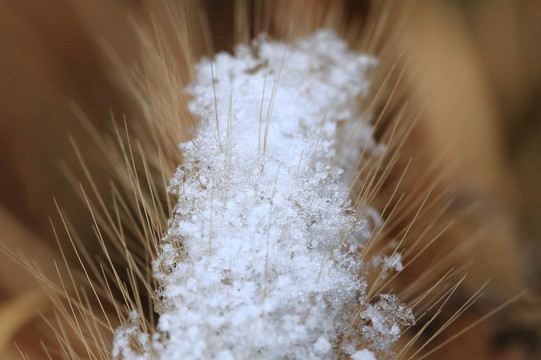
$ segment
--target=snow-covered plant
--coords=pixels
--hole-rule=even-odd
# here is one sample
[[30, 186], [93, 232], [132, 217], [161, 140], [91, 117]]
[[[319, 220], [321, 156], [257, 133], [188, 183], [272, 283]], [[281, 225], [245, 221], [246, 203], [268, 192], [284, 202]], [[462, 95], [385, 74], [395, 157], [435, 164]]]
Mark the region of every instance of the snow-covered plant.
[[[370, 124], [361, 114], [358, 98], [366, 94], [369, 84], [367, 73], [377, 62], [373, 57], [348, 50], [348, 45], [331, 30], [321, 30], [311, 36], [289, 44], [260, 37], [249, 46], [238, 46], [234, 55], [220, 53], [213, 59], [202, 59], [196, 67], [196, 77], [186, 90], [191, 97], [190, 110], [200, 121], [192, 140], [179, 145], [185, 159], [168, 187], [179, 199], [160, 247], [161, 252], [154, 262], [154, 277], [161, 284], [154, 295], [160, 317], [154, 333], [140, 331], [136, 324], [141, 314], [131, 313], [131, 321], [116, 331], [113, 354], [114, 359], [329, 359], [338, 354], [349, 354], [354, 360], [373, 359], [379, 354], [390, 355], [403, 327], [414, 323], [412, 312], [393, 294], [379, 294], [377, 302], [368, 303], [368, 269], [383, 263], [387, 271], [402, 269], [400, 254], [367, 260], [361, 257], [363, 247], [374, 231], [376, 212], [369, 204], [352, 204], [349, 189], [356, 162], [352, 157], [364, 149], [376, 157], [386, 150], [372, 139]], [[361, 324], [353, 325], [355, 312]]]

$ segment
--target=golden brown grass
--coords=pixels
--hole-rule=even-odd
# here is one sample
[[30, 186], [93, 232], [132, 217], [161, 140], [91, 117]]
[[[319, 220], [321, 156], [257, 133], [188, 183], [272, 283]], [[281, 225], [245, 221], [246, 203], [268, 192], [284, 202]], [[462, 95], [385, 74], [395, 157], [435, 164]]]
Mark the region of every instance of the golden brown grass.
[[[495, 136], [491, 131], [492, 108], [487, 99], [469, 42], [454, 23], [448, 24], [441, 7], [422, 4], [398, 10], [392, 5], [321, 1], [235, 1], [235, 6], [197, 1], [175, 2], [103, 3], [97, 15], [80, 2], [58, 1], [55, 9], [70, 21], [36, 21], [37, 10], [25, 6], [5, 5], [4, 17], [10, 25], [17, 16], [27, 20], [29, 27], [51, 29], [43, 36], [14, 24], [21, 38], [35, 44], [44, 69], [35, 69], [39, 82], [28, 81], [14, 97], [25, 98], [24, 86], [33, 87], [37, 108], [48, 95], [47, 107], [18, 115], [14, 109], [5, 116], [5, 130], [16, 137], [0, 144], [15, 154], [13, 162], [3, 160], [1, 169], [17, 168], [16, 175], [2, 179], [4, 189], [15, 183], [14, 192], [38, 201], [32, 206], [24, 202], [9, 207], [24, 223], [6, 212], [0, 219], [7, 234], [1, 244], [34, 273], [38, 280], [2, 281], [2, 289], [7, 295], [0, 310], [0, 341], [6, 345], [14, 337], [30, 358], [44, 358], [35, 329], [25, 326], [37, 307], [50, 327], [46, 352], [53, 358], [110, 359], [112, 331], [125, 320], [131, 308], [148, 315], [139, 327], [150, 332], [155, 322], [151, 295], [156, 287], [148, 267], [158, 250], [158, 243], [166, 228], [174, 200], [164, 189], [181, 160], [176, 144], [188, 138], [195, 121], [188, 112], [183, 89], [193, 75], [193, 63], [200, 57], [248, 40], [262, 30], [286, 40], [305, 35], [322, 26], [336, 28], [353, 48], [378, 54], [383, 62], [374, 75], [374, 91], [364, 107], [375, 116], [375, 136], [392, 149], [384, 159], [369, 159], [361, 153], [357, 181], [351, 188], [354, 201], [364, 201], [380, 209], [383, 224], [364, 249], [366, 253], [386, 251], [386, 244], [393, 240], [404, 253], [405, 273], [385, 279], [380, 274], [371, 279], [370, 294], [392, 289], [415, 309], [420, 325], [405, 330], [398, 358], [424, 358], [450, 340], [459, 345], [446, 347], [449, 358], [465, 352], [472, 358], [496, 357], [489, 340], [501, 323], [516, 321], [511, 310], [506, 317], [491, 316], [525, 287], [509, 218], [505, 212], [492, 227], [487, 226], [487, 205], [470, 206], [470, 193], [484, 198], [507, 187], [500, 165]], [[465, 74], [469, 82], [453, 91], [471, 90], [462, 113], [442, 114], [441, 109], [453, 107], [452, 102], [422, 80], [424, 72], [453, 78], [454, 72], [425, 67], [441, 63], [452, 49], [462, 55], [456, 73]], [[464, 117], [470, 119], [472, 136], [443, 153], [440, 146]], [[427, 38], [422, 21], [439, 18], [443, 37], [454, 36], [452, 46]], [[102, 64], [88, 64], [84, 53], [113, 64], [116, 85], [111, 84]], [[473, 143], [481, 149], [467, 152], [474, 155], [449, 170], [449, 163]], [[89, 28], [101, 32], [104, 57], [88, 36]], [[15, 125], [19, 115], [33, 135], [26, 140]], [[121, 32], [109, 22], [95, 21], [105, 13], [124, 24]], [[25, 46], [8, 44], [14, 59], [24, 59]], [[490, 315], [489, 320], [467, 337], [454, 338]], [[67, 38], [70, 57], [51, 42]], [[491, 237], [492, 243], [473, 251], [476, 238]], [[483, 271], [464, 274], [472, 259]], [[71, 84], [57, 84], [58, 71], [73, 80]], [[63, 158], [62, 179], [53, 165], [56, 159]], [[13, 194], [5, 193], [5, 204], [13, 204]], [[355, 328], [361, 308], [350, 318]], [[1, 274], [11, 273], [15, 266], [11, 262]], [[18, 147], [26, 141], [33, 144], [23, 151]], [[76, 101], [64, 107], [67, 94]], [[419, 16], [419, 9], [430, 12], [430, 17]], [[492, 287], [483, 287], [490, 273]], [[87, 17], [72, 13], [83, 8]], [[98, 73], [82, 75], [91, 68]], [[7, 356], [19, 357], [13, 349]], [[51, 193], [59, 200], [49, 201]]]

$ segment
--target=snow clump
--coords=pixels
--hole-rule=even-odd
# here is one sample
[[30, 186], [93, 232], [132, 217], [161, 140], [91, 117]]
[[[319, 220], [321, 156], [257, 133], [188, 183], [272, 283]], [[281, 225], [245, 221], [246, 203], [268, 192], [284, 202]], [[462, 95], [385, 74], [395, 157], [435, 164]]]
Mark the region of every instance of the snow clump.
[[[348, 332], [352, 320], [349, 316], [362, 307], [361, 319], [369, 320], [362, 330], [370, 349], [359, 349], [353, 339], [341, 347], [355, 359], [374, 359], [377, 351], [389, 349], [400, 333], [399, 326], [412, 323], [411, 312], [392, 295], [382, 296], [383, 302], [373, 305], [365, 303], [367, 283], [363, 276], [364, 264], [359, 251], [372, 232], [369, 220], [357, 216], [350, 198], [347, 174], [354, 166], [337, 158], [365, 148], [382, 151], [371, 137], [371, 128], [361, 114], [357, 99], [366, 93], [369, 85], [366, 72], [375, 65], [375, 58], [348, 50], [347, 44], [332, 31], [322, 30], [307, 38], [288, 44], [260, 37], [250, 46], [237, 46], [234, 56], [222, 52], [213, 59], [202, 59], [196, 69], [197, 76], [187, 90], [191, 97], [190, 110], [201, 120], [193, 139], [180, 145], [185, 160], [170, 183], [170, 189], [179, 199], [168, 231], [163, 240], [159, 257], [154, 263], [154, 275], [161, 285], [156, 295], [159, 300], [160, 316], [154, 334], [141, 333], [133, 324], [126, 324], [116, 332], [113, 355], [114, 359], [331, 359], [336, 351], [338, 337]], [[399, 257], [388, 260], [396, 270], [401, 267]], [[347, 136], [339, 137], [340, 129], [349, 129]]]

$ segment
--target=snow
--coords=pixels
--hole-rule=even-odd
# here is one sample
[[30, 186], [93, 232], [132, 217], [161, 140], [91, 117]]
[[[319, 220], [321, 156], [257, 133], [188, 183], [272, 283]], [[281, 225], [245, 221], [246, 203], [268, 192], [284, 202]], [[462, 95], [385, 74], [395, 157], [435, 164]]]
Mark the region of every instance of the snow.
[[366, 349], [362, 349], [364, 350], [361, 350], [352, 355], [352, 360], [376, 360], [376, 358], [374, 354], [370, 351]]
[[[385, 150], [371, 139], [371, 128], [362, 116], [356, 99], [366, 93], [369, 85], [366, 72], [376, 64], [373, 57], [353, 52], [331, 30], [322, 30], [309, 37], [287, 45], [260, 37], [250, 47], [238, 46], [234, 56], [221, 52], [213, 60], [203, 59], [197, 66], [197, 76], [187, 90], [192, 99], [190, 109], [200, 120], [194, 139], [180, 145], [184, 159], [168, 189], [179, 198], [158, 258], [154, 263], [154, 275], [161, 285], [156, 294], [161, 312], [154, 334], [140, 333], [135, 324], [137, 313], [115, 333], [113, 356], [117, 359], [330, 359], [338, 336], [348, 330], [351, 310], [364, 306], [363, 318], [370, 319], [373, 325], [363, 327], [363, 332], [376, 349], [389, 353], [391, 344], [398, 338], [401, 326], [412, 322], [411, 313], [393, 296], [383, 296], [377, 305], [364, 304], [366, 284], [360, 250], [372, 232], [371, 222], [355, 213], [349, 194], [348, 177], [353, 171], [351, 155], [364, 147], [380, 153]], [[370, 350], [357, 351], [354, 342], [346, 347], [355, 360], [376, 359]], [[391, 268], [400, 269], [400, 256], [387, 260]], [[376, 212], [366, 204], [366, 214]], [[400, 311], [398, 320], [390, 310]], [[350, 141], [344, 140], [344, 128]], [[345, 154], [340, 160], [336, 154]]]

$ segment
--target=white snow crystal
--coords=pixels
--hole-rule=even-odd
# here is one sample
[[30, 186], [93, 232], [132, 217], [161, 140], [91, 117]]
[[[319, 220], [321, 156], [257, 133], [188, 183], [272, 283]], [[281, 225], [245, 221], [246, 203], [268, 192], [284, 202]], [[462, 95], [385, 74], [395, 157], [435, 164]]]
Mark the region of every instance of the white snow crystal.
[[389, 274], [392, 269], [398, 272], [402, 271], [404, 267], [402, 263], [402, 255], [399, 253], [395, 253], [390, 256], [386, 256], [378, 255], [374, 256], [372, 260], [371, 265], [375, 268], [383, 264], [383, 268], [381, 270], [380, 276], [385, 279]]
[[364, 350], [361, 350], [352, 355], [352, 360], [376, 360], [376, 358], [374, 354], [370, 351], [366, 349], [362, 349]]
[[[156, 332], [148, 336], [138, 334], [128, 323], [116, 333], [114, 359], [331, 359], [338, 335], [345, 333], [350, 323], [345, 310], [361, 307], [367, 285], [363, 277], [363, 264], [359, 250], [372, 231], [364, 218], [356, 219], [344, 174], [344, 163], [335, 160], [341, 144], [337, 143], [339, 128], [357, 133], [354, 146], [375, 147], [370, 127], [362, 118], [356, 99], [368, 90], [367, 70], [376, 63], [373, 57], [349, 51], [345, 42], [337, 38], [333, 31], [325, 30], [291, 44], [270, 41], [261, 36], [251, 47], [239, 46], [233, 56], [222, 52], [212, 60], [204, 59], [197, 66], [197, 76], [187, 90], [191, 97], [190, 110], [201, 120], [192, 141], [180, 145], [185, 159], [170, 184], [170, 190], [180, 197], [161, 247], [162, 252], [154, 264], [155, 277], [162, 284], [157, 292], [161, 310]], [[364, 331], [372, 338], [387, 330], [392, 334], [385, 338], [386, 346], [398, 337], [397, 320], [387, 320], [389, 306], [400, 306], [390, 300], [381, 306], [368, 306], [362, 315], [372, 320], [375, 329]], [[373, 352], [354, 351], [353, 359], [375, 359]], [[143, 351], [130, 350], [130, 340], [137, 343]]]

